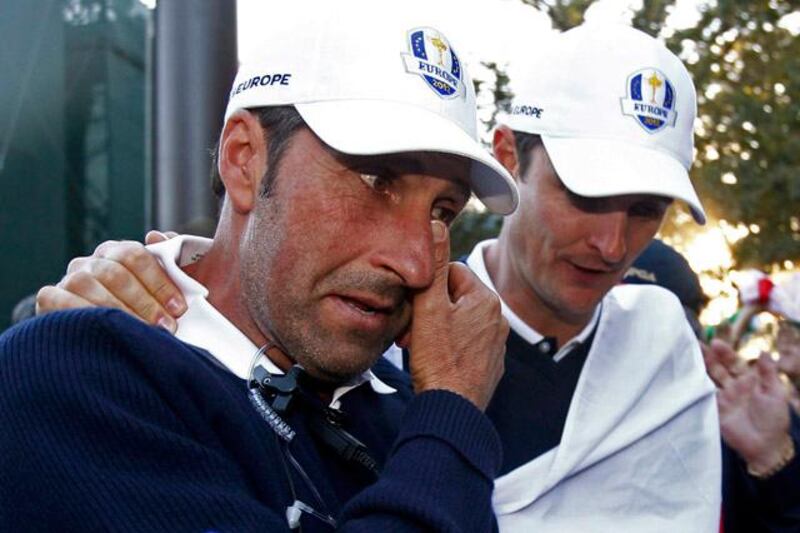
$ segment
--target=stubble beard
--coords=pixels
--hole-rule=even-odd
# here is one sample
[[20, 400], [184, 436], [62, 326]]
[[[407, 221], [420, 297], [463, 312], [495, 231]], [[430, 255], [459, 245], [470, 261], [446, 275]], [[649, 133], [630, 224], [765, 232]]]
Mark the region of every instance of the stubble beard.
[[[281, 216], [279, 203], [261, 199], [257, 221], [248, 228], [249, 234], [240, 249], [242, 289], [241, 298], [252, 319], [263, 334], [273, 340], [291, 360], [299, 364], [315, 377], [333, 383], [346, 382], [370, 368], [391, 344], [402, 328], [399, 323], [396, 331], [387, 331], [384, 338], [377, 339], [371, 335], [360, 335], [356, 332], [337, 333], [322, 327], [319, 315], [320, 305], [310, 292], [311, 288], [288, 282], [273, 265], [283, 251], [282, 245], [287, 239], [285, 228], [280, 222]], [[364, 288], [386, 296], [391, 291], [403, 291], [368, 274], [350, 273], [335, 276], [327, 282], [331, 286]], [[304, 282], [308, 280], [297, 272], [290, 272]]]
[[[394, 339], [391, 333], [387, 332], [386, 338], [377, 339], [373, 336], [361, 335], [356, 332], [334, 332], [325, 328], [319, 323], [318, 308], [314, 308], [314, 300], [308, 302], [287, 287], [281, 289], [281, 295], [270, 299], [265, 296], [258, 298], [246, 296], [251, 313], [260, 329], [271, 337], [288, 357], [318, 379], [335, 383], [346, 382], [362, 373], [372, 366]], [[261, 272], [260, 276], [267, 276], [268, 272]], [[253, 294], [257, 293], [246, 289], [246, 293]]]

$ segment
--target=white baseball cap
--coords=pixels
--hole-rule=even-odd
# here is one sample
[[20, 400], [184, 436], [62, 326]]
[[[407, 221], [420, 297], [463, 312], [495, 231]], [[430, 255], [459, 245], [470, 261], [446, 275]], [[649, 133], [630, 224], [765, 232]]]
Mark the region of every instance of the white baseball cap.
[[293, 105], [313, 132], [324, 142], [339, 152], [356, 155], [371, 155], [420, 151], [444, 153], [464, 157], [471, 161], [470, 186], [480, 200], [493, 212], [506, 215], [516, 208], [518, 196], [513, 178], [478, 141], [475, 95], [472, 83], [457, 52], [442, 33], [420, 21], [415, 14], [401, 12], [370, 17], [369, 6], [362, 3], [334, 2], [337, 7], [328, 17], [321, 10], [302, 20], [293, 20], [279, 26], [266, 37], [268, 43], [258, 59], [241, 65], [233, 85], [225, 115], [225, 121], [238, 109], [266, 106]]
[[592, 197], [642, 193], [666, 196], [687, 202], [695, 221], [705, 224], [705, 213], [687, 173], [693, 161], [693, 128], [696, 112], [696, 94], [690, 75], [679, 59], [658, 41], [642, 32], [625, 25], [605, 25], [588, 23], [557, 36], [525, 65], [525, 76], [511, 87], [515, 95], [510, 111], [499, 120], [513, 130], [541, 135], [546, 150], [558, 175], [567, 188], [578, 195]]

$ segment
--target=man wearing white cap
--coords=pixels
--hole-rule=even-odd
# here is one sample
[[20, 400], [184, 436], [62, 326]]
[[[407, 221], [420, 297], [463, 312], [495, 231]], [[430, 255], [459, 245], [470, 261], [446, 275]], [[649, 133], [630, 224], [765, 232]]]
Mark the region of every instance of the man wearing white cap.
[[561, 34], [529, 59], [526, 78], [514, 84], [515, 97], [509, 113], [494, 134], [494, 155], [515, 175], [520, 193], [520, 207], [505, 220], [499, 239], [478, 243], [466, 262], [501, 297], [503, 312], [511, 326], [506, 355], [506, 371], [486, 412], [501, 434], [505, 461], [495, 485], [494, 505], [502, 531], [716, 531], [719, 526], [720, 494], [720, 445], [713, 385], [706, 376], [700, 351], [676, 298], [663, 289], [617, 285], [634, 259], [656, 234], [668, 205], [675, 199], [687, 203], [697, 223], [705, 223], [704, 213], [687, 175], [692, 160], [695, 93], [689, 74], [677, 58], [653, 38], [629, 27], [586, 25]]
[[[338, 23], [287, 22], [272, 38], [259, 63], [242, 66], [233, 86], [219, 143], [217, 167], [226, 192], [214, 241], [182, 236], [152, 248], [178, 287], [187, 309], [178, 322], [176, 337], [112, 309], [87, 309], [54, 313], [24, 323], [0, 336], [0, 444], [0, 524], [13, 531], [276, 531], [300, 528], [306, 531], [485, 531], [497, 528], [491, 508], [492, 481], [500, 464], [500, 443], [483, 411], [501, 374], [507, 326], [496, 297], [462, 265], [448, 263], [447, 227], [474, 191], [490, 209], [506, 214], [516, 208], [517, 194], [511, 176], [477, 143], [473, 86], [448, 40], [434, 29], [397, 17], [380, 17], [386, 23], [349, 27], [347, 13], [339, 13]], [[412, 349], [412, 380], [379, 358], [384, 348], [400, 337]], [[98, 271], [98, 280], [78, 276], [97, 291], [107, 277]]]
[[[501, 529], [512, 531], [713, 531], [718, 525], [720, 502], [720, 458], [718, 424], [712, 386], [704, 371], [699, 351], [676, 298], [656, 288], [614, 287], [657, 230], [669, 203], [675, 198], [686, 202], [699, 223], [705, 216], [686, 173], [691, 163], [695, 94], [689, 75], [678, 59], [650, 37], [627, 27], [583, 27], [561, 35], [529, 64], [530, 79], [517, 84], [512, 113], [495, 133], [494, 154], [515, 176], [521, 191], [519, 210], [507, 219], [500, 239], [478, 244], [467, 263], [501, 297], [503, 312], [512, 328], [507, 345], [506, 372], [487, 411], [501, 436], [505, 455], [493, 498]], [[75, 262], [60, 286], [40, 292], [40, 304], [47, 308], [70, 305], [114, 304], [112, 283], [84, 286], [79, 274], [105, 261], [131, 265], [125, 254], [140, 249], [137, 243], [100, 247], [92, 259]], [[141, 291], [124, 301], [155, 310], [138, 314], [151, 323], [168, 313], [169, 287], [156, 267], [135, 271], [140, 278], [153, 277], [148, 296]], [[122, 279], [132, 274], [117, 270]]]

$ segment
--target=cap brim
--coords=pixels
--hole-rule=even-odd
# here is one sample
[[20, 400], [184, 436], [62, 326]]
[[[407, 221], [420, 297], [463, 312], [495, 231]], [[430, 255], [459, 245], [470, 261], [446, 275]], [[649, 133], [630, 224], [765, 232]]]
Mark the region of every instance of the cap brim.
[[685, 202], [689, 207], [693, 217], [698, 224], [705, 224], [706, 215], [688, 176], [688, 172], [677, 159], [662, 152], [626, 142], [603, 139], [569, 138], [542, 135], [542, 139], [550, 159], [561, 180], [569, 190], [579, 195], [590, 197], [612, 196], [628, 194], [650, 194], [664, 196]]
[[518, 201], [518, 193], [512, 177], [480, 144], [461, 128], [442, 116], [415, 106], [385, 101], [344, 100], [294, 104], [297, 110], [314, 133], [335, 150], [351, 155], [373, 155], [419, 151], [445, 153], [467, 158], [472, 162], [469, 183], [472, 190], [487, 208], [494, 213], [505, 215], [515, 211]]

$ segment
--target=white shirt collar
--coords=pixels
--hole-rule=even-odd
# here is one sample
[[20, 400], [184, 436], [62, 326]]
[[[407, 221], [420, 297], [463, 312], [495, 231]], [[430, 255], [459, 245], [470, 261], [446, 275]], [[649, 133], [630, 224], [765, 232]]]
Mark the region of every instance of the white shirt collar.
[[[245, 380], [249, 378], [250, 367], [259, 348], [207, 301], [208, 289], [185, 273], [181, 267], [197, 262], [208, 250], [213, 242], [209, 239], [187, 235], [183, 235], [157, 244], [148, 246], [148, 250], [158, 257], [169, 276], [185, 296], [188, 309], [178, 320], [176, 337], [182, 341], [206, 350], [220, 363], [238, 377]], [[379, 379], [371, 370], [367, 370], [346, 384], [336, 389], [333, 394], [332, 407], [338, 407], [340, 398], [346, 393], [364, 383], [368, 382], [376, 393], [389, 394], [397, 391]], [[280, 369], [265, 356], [258, 361], [271, 373], [283, 373]]]
[[[500, 297], [502, 312], [503, 316], [508, 320], [510, 326], [518, 335], [531, 344], [537, 344], [546, 338], [521, 319], [503, 300], [496, 288], [486, 268], [484, 252], [492, 244], [497, 242], [497, 239], [490, 239], [478, 243], [467, 258], [467, 264], [483, 283]], [[576, 346], [583, 343], [591, 334], [598, 322], [602, 305], [602, 303], [596, 307], [591, 319], [580, 333], [571, 339], [561, 347], [553, 357], [554, 362], [559, 362]]]

